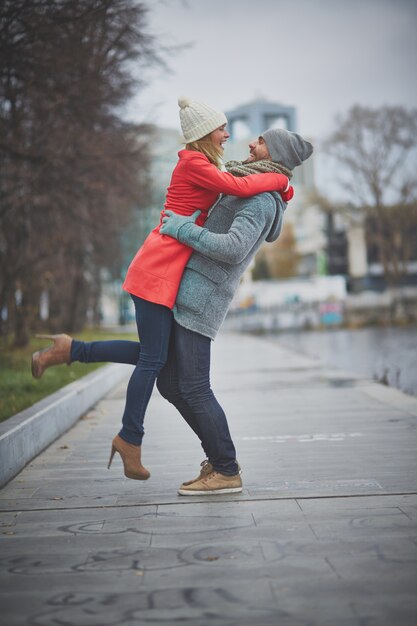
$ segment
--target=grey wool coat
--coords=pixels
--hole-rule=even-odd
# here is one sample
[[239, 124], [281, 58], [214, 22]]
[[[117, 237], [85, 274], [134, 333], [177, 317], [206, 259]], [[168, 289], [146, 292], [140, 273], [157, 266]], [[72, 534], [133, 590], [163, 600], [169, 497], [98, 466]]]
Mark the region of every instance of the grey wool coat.
[[286, 208], [286, 204], [277, 192], [261, 194], [247, 198], [240, 198], [233, 196], [223, 196], [212, 209], [203, 228], [190, 222], [183, 224], [177, 231], [177, 239], [195, 249], [184, 271], [174, 309], [174, 316], [177, 323], [186, 328], [208, 337], [214, 339], [225, 317], [241, 277], [264, 241], [272, 242], [278, 238], [282, 227], [283, 214]]

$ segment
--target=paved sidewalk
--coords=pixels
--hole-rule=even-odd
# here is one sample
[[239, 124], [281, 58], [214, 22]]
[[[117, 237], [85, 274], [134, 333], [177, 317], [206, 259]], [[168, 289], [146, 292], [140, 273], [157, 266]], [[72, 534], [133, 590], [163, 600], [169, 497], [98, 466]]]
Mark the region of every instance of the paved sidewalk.
[[321, 365], [318, 361], [290, 352], [270, 340], [223, 333], [213, 345], [213, 387], [228, 416], [243, 471], [243, 494], [194, 498], [181, 497], [176, 494], [179, 483], [196, 475], [202, 456], [197, 440], [170, 405], [155, 392], [147, 415], [143, 459], [153, 476], [145, 484], [123, 478], [118, 454], [110, 471], [106, 469], [112, 436], [118, 431], [126, 384], [122, 384], [0, 491], [0, 616], [4, 626], [118, 626], [181, 624], [193, 626], [375, 626], [416, 626], [417, 617], [417, 398]]

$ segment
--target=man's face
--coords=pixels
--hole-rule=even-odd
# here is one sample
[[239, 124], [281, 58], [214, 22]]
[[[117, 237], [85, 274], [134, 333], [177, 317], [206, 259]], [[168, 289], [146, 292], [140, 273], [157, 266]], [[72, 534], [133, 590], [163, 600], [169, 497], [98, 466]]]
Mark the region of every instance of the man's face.
[[265, 141], [261, 135], [257, 140], [252, 141], [249, 146], [250, 155], [246, 161], [246, 162], [250, 162], [262, 160], [272, 160], [270, 155]]

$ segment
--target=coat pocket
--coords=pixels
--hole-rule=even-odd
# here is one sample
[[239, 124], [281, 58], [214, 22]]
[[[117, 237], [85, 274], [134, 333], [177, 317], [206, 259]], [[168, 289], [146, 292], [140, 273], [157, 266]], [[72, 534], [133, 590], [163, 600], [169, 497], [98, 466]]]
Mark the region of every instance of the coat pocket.
[[217, 288], [222, 283], [228, 278], [228, 272], [217, 264], [207, 259], [201, 259], [194, 256], [186, 267], [180, 284], [180, 288], [177, 296], [176, 305], [180, 308], [191, 312], [195, 314], [202, 314], [206, 308], [208, 302], [212, 299]]
[[218, 284], [227, 279], [229, 272], [224, 268], [209, 258], [194, 254], [190, 259], [186, 267], [186, 270], [191, 270], [211, 280], [213, 283]]

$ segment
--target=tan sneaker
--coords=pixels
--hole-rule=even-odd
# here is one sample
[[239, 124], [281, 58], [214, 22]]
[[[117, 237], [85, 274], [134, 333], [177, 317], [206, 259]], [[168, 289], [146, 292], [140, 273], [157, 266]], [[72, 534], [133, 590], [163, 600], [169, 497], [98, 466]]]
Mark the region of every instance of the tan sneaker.
[[228, 476], [212, 470], [212, 472], [199, 480], [195, 481], [188, 485], [182, 484], [177, 494], [188, 496], [212, 495], [221, 494], [238, 493], [242, 492], [242, 482], [239, 474]]
[[205, 460], [201, 462], [200, 467], [201, 465], [201, 469], [199, 474], [200, 475], [195, 478], [191, 480], [183, 482], [180, 488], [182, 488], [191, 484], [203, 478], [209, 474], [213, 471], [213, 467], [210, 462], [206, 459]]
[[[182, 482], [180, 489], [191, 484], [203, 478], [209, 474], [213, 471], [213, 467], [210, 462], [206, 459], [205, 460], [201, 462], [200, 467], [201, 465], [200, 475], [195, 478], [191, 480], [187, 481]], [[242, 471], [240, 464], [237, 461], [238, 471], [240, 475]]]

